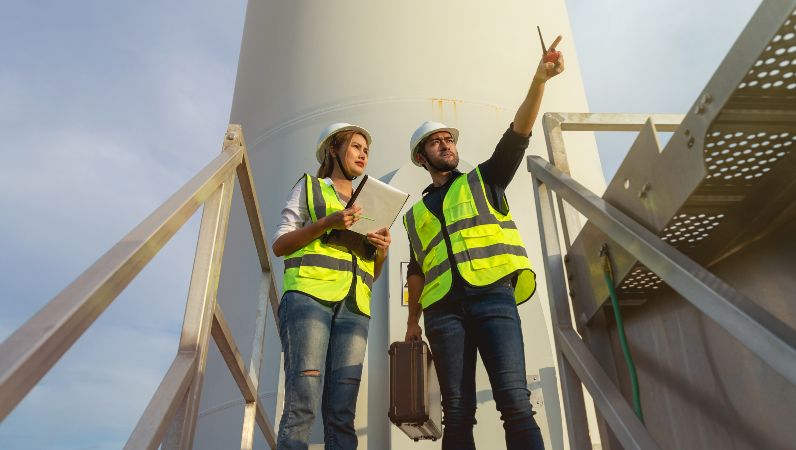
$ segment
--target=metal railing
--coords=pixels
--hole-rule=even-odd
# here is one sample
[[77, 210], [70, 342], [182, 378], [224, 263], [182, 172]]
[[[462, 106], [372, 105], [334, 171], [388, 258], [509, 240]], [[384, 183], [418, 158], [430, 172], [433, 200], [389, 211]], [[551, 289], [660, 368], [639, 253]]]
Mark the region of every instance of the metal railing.
[[[204, 206], [183, 324], [177, 354], [124, 448], [151, 448], [188, 449], [192, 447], [210, 337], [211, 334], [246, 402], [241, 437], [241, 449], [252, 449], [255, 423], [259, 426], [269, 446], [275, 448], [274, 429], [258, 398], [258, 386], [262, 344], [267, 313], [266, 303], [270, 303], [273, 318], [277, 318], [278, 298], [274, 282], [248, 154], [240, 125], [230, 125], [225, 136], [222, 152], [148, 217], [138, 225], [0, 345], [0, 421], [6, 417], [186, 222], [200, 206]], [[216, 298], [218, 284], [233, 192], [236, 178], [240, 186], [262, 271], [260, 309], [256, 323], [254, 354], [248, 368], [244, 363]]]
[[[548, 114], [544, 115], [544, 126], [551, 163], [537, 156], [528, 156], [528, 169], [532, 175], [543, 256], [566, 418], [571, 449], [591, 449], [581, 384], [588, 389], [603, 419], [625, 449], [656, 449], [660, 448], [634, 412], [617, 387], [573, 327], [564, 266], [565, 256], [572, 242], [571, 230], [580, 226], [579, 213], [656, 274], [690, 303], [736, 338], [791, 383], [796, 384], [796, 332], [717, 277], [601, 198], [570, 178], [562, 131], [640, 131], [649, 117], [654, 120], [659, 131], [675, 131], [683, 116], [627, 114]], [[565, 242], [563, 251], [559, 242], [555, 203], [560, 214]]]

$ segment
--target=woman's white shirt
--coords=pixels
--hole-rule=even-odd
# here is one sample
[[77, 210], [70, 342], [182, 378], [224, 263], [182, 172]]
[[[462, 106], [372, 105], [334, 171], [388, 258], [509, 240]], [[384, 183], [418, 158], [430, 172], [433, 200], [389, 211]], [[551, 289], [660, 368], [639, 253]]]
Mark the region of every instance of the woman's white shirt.
[[[271, 242], [275, 242], [278, 238], [287, 233], [301, 228], [311, 220], [308, 208], [306, 196], [306, 184], [303, 177], [293, 188], [281, 213], [281, 219], [276, 231]], [[331, 178], [325, 178], [320, 180], [333, 187], [333, 182]], [[347, 202], [337, 193], [338, 197], [344, 205]]]

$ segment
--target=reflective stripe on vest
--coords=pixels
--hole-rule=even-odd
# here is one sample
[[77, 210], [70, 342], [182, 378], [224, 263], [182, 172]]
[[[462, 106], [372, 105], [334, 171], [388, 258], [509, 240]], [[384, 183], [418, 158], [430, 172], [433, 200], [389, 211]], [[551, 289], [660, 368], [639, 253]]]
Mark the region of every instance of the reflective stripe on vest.
[[[424, 284], [420, 299], [420, 305], [424, 308], [441, 299], [450, 289], [452, 285], [452, 273], [440, 223], [436, 219], [432, 220], [433, 216], [421, 199], [404, 215], [404, 225], [407, 230], [410, 241], [416, 260], [420, 266], [424, 275]], [[419, 216], [421, 223], [416, 222]]]
[[489, 204], [479, 169], [477, 168], [465, 175], [459, 176], [451, 185], [443, 201], [443, 214], [451, 248], [447, 249], [442, 232], [442, 224], [425, 206], [422, 200], [414, 205], [403, 218], [415, 256], [425, 276], [425, 282], [420, 302], [424, 308], [444, 297], [451, 288], [450, 260], [452, 259], [463, 279], [469, 284], [475, 286], [487, 286], [512, 274], [516, 274], [515, 297], [518, 304], [528, 300], [535, 290], [535, 278], [522, 240], [510, 213], [504, 215]]
[[[335, 302], [345, 299], [355, 281], [354, 288], [356, 304], [360, 312], [369, 316], [371, 291], [374, 279], [374, 261], [357, 258], [344, 247], [324, 244], [324, 235], [285, 257], [284, 266], [284, 291], [298, 291], [321, 300]], [[313, 176], [306, 174], [300, 182], [305, 182], [306, 198], [311, 221], [315, 222], [337, 211], [344, 209], [333, 187]]]

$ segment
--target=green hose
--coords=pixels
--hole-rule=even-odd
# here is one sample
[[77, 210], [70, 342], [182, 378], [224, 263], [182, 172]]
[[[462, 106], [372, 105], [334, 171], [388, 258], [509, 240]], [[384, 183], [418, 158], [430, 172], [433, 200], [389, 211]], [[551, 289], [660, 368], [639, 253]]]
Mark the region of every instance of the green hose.
[[632, 386], [633, 406], [636, 414], [643, 424], [644, 422], [643, 414], [640, 399], [640, 393], [638, 379], [635, 366], [628, 345], [622, 318], [619, 307], [617, 295], [614, 286], [611, 264], [608, 254], [607, 247], [604, 247], [602, 253], [603, 259], [604, 279], [607, 284], [612, 303], [620, 343], [628, 369]]

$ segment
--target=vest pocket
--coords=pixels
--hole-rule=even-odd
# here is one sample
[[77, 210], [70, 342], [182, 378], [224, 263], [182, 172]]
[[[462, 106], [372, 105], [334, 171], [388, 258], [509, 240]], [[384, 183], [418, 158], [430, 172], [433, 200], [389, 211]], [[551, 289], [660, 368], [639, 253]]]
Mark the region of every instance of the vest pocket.
[[496, 224], [487, 224], [461, 230], [460, 235], [463, 240], [471, 269], [475, 270], [488, 269], [503, 265], [508, 264], [508, 258], [501, 258], [495, 248], [489, 247], [502, 244], [504, 240], [502, 228]]
[[[430, 213], [425, 213], [418, 222], [417, 232], [420, 242], [423, 246], [423, 248], [414, 250], [420, 252], [427, 248], [436, 235], [442, 231], [435, 217]], [[429, 238], [426, 240], [423, 238]]]
[[503, 242], [503, 231], [499, 224], [483, 224], [461, 230], [460, 234], [467, 248], [473, 248], [482, 247]]
[[452, 223], [462, 219], [473, 217], [477, 216], [477, 209], [475, 203], [469, 199], [467, 199], [454, 204], [444, 206], [444, 216], [449, 223]]
[[[425, 259], [417, 262], [421, 264], [421, 265], [427, 262], [431, 264], [437, 264], [443, 258], [447, 258], [447, 253], [446, 248], [443, 241], [439, 241], [443, 244], [442, 245], [438, 244], [428, 249], [425, 256]], [[441, 256], [440, 253], [445, 253]]]
[[476, 259], [471, 257], [469, 262], [472, 269], [473, 270], [491, 269], [508, 264], [510, 262], [505, 258], [501, 258], [491, 257], [483, 258]]
[[[421, 301], [424, 296], [428, 295], [428, 293], [438, 291], [443, 282], [443, 280], [445, 277], [445, 272], [436, 277], [432, 280], [424, 284], [423, 288], [421, 292]], [[447, 292], [447, 289], [444, 291]]]
[[327, 281], [333, 281], [339, 279], [339, 272], [325, 268], [314, 266], [307, 266], [303, 265], [299, 267], [298, 275], [299, 277], [308, 278]]

